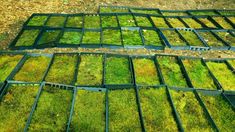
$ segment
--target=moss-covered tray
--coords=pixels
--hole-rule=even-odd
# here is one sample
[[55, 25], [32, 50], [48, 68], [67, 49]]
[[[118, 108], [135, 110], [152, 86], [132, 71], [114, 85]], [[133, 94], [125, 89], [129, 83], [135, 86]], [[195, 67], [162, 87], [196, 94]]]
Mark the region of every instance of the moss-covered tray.
[[216, 21], [223, 29], [233, 29], [233, 26], [229, 23], [226, 21], [224, 17], [212, 17], [212, 19]]
[[229, 59], [231, 60], [227, 60], [230, 65], [235, 69], [235, 59]]
[[0, 103], [0, 130], [3, 131], [7, 132], [12, 131], [24, 131], [24, 129], [33, 105], [39, 88], [39, 86], [23, 85], [9, 84], [6, 89]]
[[223, 32], [217, 31], [219, 32], [213, 32], [216, 34], [221, 38], [227, 43], [231, 46], [234, 47], [235, 47], [235, 36], [230, 33], [231, 32], [225, 31], [221, 31]]
[[147, 16], [142, 16], [134, 15], [136, 22], [139, 27], [152, 27], [152, 25], [150, 21]]
[[186, 42], [182, 39], [181, 35], [179, 34], [177, 30], [161, 30], [161, 31], [169, 43], [170, 48], [171, 47], [174, 46], [172, 47], [183, 46], [188, 46]]
[[67, 30], [63, 31], [63, 33], [59, 40], [59, 45], [57, 46], [62, 45], [79, 45], [81, 40], [82, 35], [82, 31], [80, 30]]
[[102, 28], [113, 27], [118, 27], [118, 23], [116, 15], [101, 15], [101, 20]]
[[158, 12], [160, 11], [156, 9], [135, 9], [133, 8], [129, 10], [133, 13], [147, 14], [158, 15], [162, 15]]
[[33, 16], [29, 19], [29, 20], [27, 24], [27, 26], [44, 26], [45, 23], [48, 18], [48, 15], [35, 15]]
[[235, 10], [217, 10], [220, 14], [226, 16], [235, 15]]
[[61, 31], [62, 30], [44, 30], [37, 43], [36, 46], [40, 47], [41, 46], [49, 44], [53, 44], [51, 45], [55, 44], [56, 41]]
[[100, 45], [100, 40], [101, 32], [97, 30], [98, 31], [85, 30], [83, 35], [82, 38], [82, 45]]
[[190, 28], [199, 29], [204, 27], [198, 22], [194, 19], [190, 17], [181, 17], [181, 18], [189, 27]]
[[169, 28], [168, 23], [167, 25], [166, 21], [164, 17], [161, 17], [151, 16], [151, 18], [155, 26], [155, 27], [160, 28]]
[[197, 17], [197, 19], [203, 23], [207, 28], [217, 28], [217, 26], [207, 17]]
[[74, 107], [72, 120], [70, 126], [70, 131], [105, 131], [105, 92], [101, 92], [82, 90], [78, 90], [77, 94], [76, 92], [76, 97]]
[[138, 46], [136, 47], [140, 46], [143, 46], [142, 39], [142, 37], [141, 37], [139, 28], [133, 29], [126, 28], [122, 28], [122, 34], [123, 42], [124, 46], [128, 47], [130, 46], [134, 47], [132, 46]]
[[51, 27], [63, 27], [65, 23], [66, 17], [67, 16], [63, 16], [57, 15], [59, 16], [50, 16], [47, 21], [46, 24], [46, 26]]
[[191, 15], [200, 16], [207, 16], [218, 15], [218, 13], [213, 10], [190, 10], [192, 11], [188, 11]]
[[24, 29], [26, 30], [23, 30], [21, 35], [19, 37], [16, 43], [15, 44], [16, 47], [21, 46], [32, 46], [30, 47], [34, 46], [34, 44], [36, 40], [36, 39], [38, 36], [40, 32], [40, 30], [38, 29], [28, 29], [30, 30]]
[[35, 110], [34, 111], [29, 127], [29, 131], [66, 131], [66, 129], [69, 117], [72, 102], [73, 92], [72, 90], [66, 90], [54, 87], [48, 86], [44, 86], [42, 90], [39, 98], [37, 102], [37, 106]]
[[120, 29], [103, 29], [102, 32], [102, 45], [105, 46], [103, 45], [110, 46], [114, 45], [118, 46], [122, 46], [121, 32]]
[[155, 30], [142, 29], [142, 31], [141, 29], [143, 37], [144, 45], [147, 47], [151, 46], [155, 47], [153, 46], [159, 47], [163, 47], [165, 46], [164, 43], [163, 39], [161, 37], [159, 32]]
[[118, 15], [118, 20], [121, 27], [135, 27], [136, 26], [135, 21], [133, 17], [133, 15], [127, 14], [125, 15]]
[[93, 29], [100, 28], [101, 24], [100, 26], [100, 16], [98, 15], [85, 15], [84, 18], [84, 28], [91, 29]]
[[65, 27], [66, 25], [66, 27], [81, 28], [83, 27], [83, 16], [79, 15], [76, 15], [72, 16], [68, 16], [66, 23]]
[[76, 54], [67, 55], [65, 54], [56, 54], [54, 57], [52, 64], [50, 67], [50, 68], [47, 75], [46, 76], [45, 81], [50, 82], [64, 84], [68, 84], [73, 85], [74, 81], [75, 74], [75, 70], [78, 60], [78, 58]]
[[194, 30], [191, 31], [187, 30], [178, 30], [178, 31], [184, 38], [188, 43], [190, 46], [195, 46], [204, 47], [207, 45], [204, 45], [204, 44]]
[[166, 19], [173, 29], [174, 28], [186, 28], [186, 27], [183, 22], [181, 22], [179, 18], [175, 17], [167, 17]]
[[210, 31], [200, 32], [201, 31], [198, 32], [200, 36], [201, 36], [205, 43], [206, 41], [207, 45], [213, 48], [219, 47], [223, 48], [221, 47], [227, 46], [218, 38]]
[[161, 10], [162, 15], [165, 16], [188, 16], [189, 14], [187, 12], [183, 11], [169, 11]]

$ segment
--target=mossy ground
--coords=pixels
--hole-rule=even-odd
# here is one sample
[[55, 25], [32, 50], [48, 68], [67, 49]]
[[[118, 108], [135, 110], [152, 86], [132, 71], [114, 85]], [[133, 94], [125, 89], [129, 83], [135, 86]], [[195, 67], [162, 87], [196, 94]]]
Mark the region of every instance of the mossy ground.
[[235, 69], [235, 59], [230, 59], [232, 60], [227, 60], [230, 65]]
[[45, 79], [45, 81], [50, 82], [65, 84], [72, 84], [74, 80], [75, 68], [78, 60], [77, 55], [56, 55], [53, 62]]
[[175, 57], [163, 56], [158, 56], [157, 59], [159, 63], [160, 67], [165, 83], [169, 86], [186, 87], [188, 87], [186, 80], [183, 75], [179, 65], [176, 58]]
[[233, 27], [226, 21], [224, 17], [212, 17], [212, 19], [213, 19], [221, 26], [223, 27], [221, 28], [228, 29], [233, 29]]
[[235, 11], [220, 11], [218, 12], [222, 15], [235, 15]]
[[76, 85], [100, 85], [102, 84], [103, 70], [103, 56], [101, 55], [81, 55], [81, 59], [78, 68], [78, 72]]
[[1, 55], [0, 58], [0, 82], [4, 82], [10, 74], [15, 67], [19, 62], [23, 56], [24, 55]]
[[102, 26], [103, 27], [118, 27], [118, 24], [116, 16], [101, 16]]
[[43, 33], [41, 37], [38, 42], [38, 45], [41, 45], [53, 42], [55, 42], [57, 38], [60, 33], [60, 30], [47, 30], [44, 32]]
[[105, 29], [101, 32], [103, 33], [102, 43], [105, 44], [111, 44], [118, 45], [122, 45], [121, 40], [121, 34], [120, 30], [112, 29]]
[[91, 131], [100, 132], [105, 130], [105, 92], [97, 92], [81, 90], [78, 90], [76, 97], [76, 101], [75, 102], [73, 116], [70, 127], [70, 131]]
[[136, 83], [142, 85], [158, 85], [160, 84], [159, 77], [158, 73], [153, 60], [145, 58], [133, 58], [135, 59], [131, 59], [133, 60], [134, 70], [136, 78]]
[[135, 16], [135, 20], [136, 20], [138, 26], [141, 27], [152, 27], [152, 25], [148, 18], [145, 16]]
[[130, 89], [128, 90], [117, 90], [109, 91], [108, 95], [109, 103], [109, 131], [113, 132], [114, 131], [131, 131], [140, 132], [141, 130], [140, 120], [139, 118], [138, 109], [137, 105], [135, 92], [134, 89]]
[[132, 15], [119, 15], [118, 18], [119, 23], [121, 27], [132, 27], [136, 26], [135, 22]]
[[162, 12], [163, 16], [187, 16], [189, 15], [185, 12]]
[[34, 17], [30, 19], [30, 21], [26, 24], [29, 26], [43, 26], [48, 17], [49, 16], [34, 16]]
[[196, 28], [194, 29], [203, 28], [202, 25], [192, 18], [180, 18], [191, 28]]
[[195, 96], [193, 92], [187, 92], [170, 90], [170, 93], [174, 104], [179, 115], [183, 127], [185, 131], [198, 131], [202, 130], [207, 132], [212, 131], [213, 131], [213, 129], [208, 120], [206, 114], [205, 114], [203, 109], [200, 105]]
[[82, 32], [74, 31], [66, 31], [62, 34], [64, 35], [60, 38], [59, 43], [66, 44], [80, 44], [80, 41], [82, 36]]
[[186, 46], [186, 42], [181, 39], [179, 34], [174, 30], [161, 30], [161, 31], [168, 41], [172, 46]]
[[94, 16], [96, 15], [92, 16], [85, 16], [84, 19], [84, 28], [94, 28], [92, 29], [96, 28], [100, 28], [100, 16]]
[[124, 57], [107, 57], [106, 62], [106, 64], [105, 68], [106, 72], [105, 80], [106, 84], [130, 84], [132, 81], [131, 73], [129, 69], [129, 62], [128, 58]]
[[192, 31], [179, 30], [180, 33], [189, 44], [189, 45], [194, 46], [204, 46], [203, 42], [202, 42], [196, 34]]
[[3, 97], [0, 103], [0, 131], [4, 132], [23, 131], [24, 131], [24, 128], [32, 107], [36, 97], [37, 91], [38, 93], [39, 86], [14, 86], [10, 85], [6, 93]]
[[173, 111], [167, 97], [166, 90], [165, 88], [161, 88], [157, 89], [151, 88], [150, 89], [140, 88], [139, 90], [139, 94], [141, 107], [142, 113], [144, 120], [144, 124], [146, 131], [178, 131], [177, 129], [177, 125], [175, 121], [172, 112], [173, 114]]
[[71, 16], [69, 17], [68, 18], [66, 23], [66, 27], [71, 27], [82, 28], [83, 26], [83, 17], [81, 16]]
[[235, 118], [235, 113], [232, 107], [229, 103], [225, 101], [221, 95], [213, 96], [205, 95], [201, 93], [199, 95], [201, 98], [203, 102], [206, 106], [206, 107], [210, 114], [216, 125], [220, 131], [229, 131], [234, 130]]
[[30, 58], [29, 56], [21, 68], [15, 75], [13, 78], [13, 80], [17, 81], [34, 82], [40, 82], [42, 79], [46, 71], [48, 66], [51, 59], [51, 58], [44, 56], [37, 56], [35, 57], [31, 56]]
[[37, 30], [37, 29], [35, 30], [24, 30], [23, 32], [17, 41], [15, 45], [16, 46], [33, 46], [34, 43], [40, 31], [41, 30]]
[[210, 62], [208, 62], [206, 63], [209, 68], [214, 75], [220, 83], [221, 84], [223, 89], [226, 90], [235, 90], [235, 76], [233, 72], [229, 69], [228, 68], [226, 64], [224, 63]]
[[149, 14], [158, 15], [162, 15], [156, 10], [149, 10], [135, 9], [130, 9], [132, 13], [136, 13]]
[[134, 46], [143, 45], [142, 42], [141, 36], [140, 35], [139, 30], [134, 30], [122, 29], [123, 44], [126, 45], [130, 45]]
[[170, 24], [173, 28], [177, 28], [181, 27], [182, 28], [183, 27], [187, 27], [177, 18], [166, 18], [166, 19]]
[[199, 20], [203, 23], [209, 28], [216, 28], [216, 26], [207, 18], [196, 18]]
[[150, 45], [159, 46], [163, 46], [164, 44], [162, 39], [161, 38], [159, 33], [153, 30], [143, 30], [145, 29], [141, 30], [144, 32], [142, 32], [144, 39], [145, 46], [146, 45]]
[[210, 32], [198, 32], [208, 45], [213, 47], [224, 46], [223, 42], [219, 40]]
[[200, 59], [186, 59], [182, 60], [182, 61], [189, 77], [192, 83], [195, 88], [203, 88], [211, 90], [215, 90], [217, 89], [216, 85], [215, 85], [213, 80], [209, 73], [208, 69], [202, 63]]
[[72, 96], [73, 94], [71, 90], [65, 90], [53, 87], [48, 86], [44, 86], [41, 94], [38, 101], [37, 106], [33, 114], [33, 116], [29, 127], [29, 131], [66, 131], [67, 123], [69, 118], [70, 110], [72, 102]]
[[89, 31], [85, 31], [82, 39], [82, 43], [85, 44], [100, 44], [100, 32]]
[[207, 16], [214, 15], [218, 15], [216, 12], [212, 11], [192, 11], [190, 12], [193, 16], [194, 15], [198, 16], [197, 15], [199, 16], [204, 15], [209, 15]]
[[163, 17], [154, 17], [152, 16], [151, 18], [154, 24], [157, 28], [169, 28], [168, 24], [166, 22]]
[[230, 45], [233, 46], [235, 46], [235, 37], [233, 36], [228, 32], [215, 32], [217, 35]]
[[64, 16], [51, 16], [48, 21], [47, 20], [46, 26], [53, 27], [63, 27], [64, 25], [64, 21], [65, 23], [66, 17]]
[[100, 10], [101, 13], [117, 13], [128, 12], [130, 11], [126, 8], [113, 8], [105, 7], [101, 7]]

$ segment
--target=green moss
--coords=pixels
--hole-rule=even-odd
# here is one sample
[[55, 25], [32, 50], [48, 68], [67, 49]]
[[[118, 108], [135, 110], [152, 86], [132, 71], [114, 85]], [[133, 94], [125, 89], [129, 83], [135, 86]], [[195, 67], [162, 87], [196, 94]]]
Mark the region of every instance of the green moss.
[[235, 69], [235, 59], [230, 59], [232, 60], [227, 60], [230, 65]]
[[117, 13], [128, 12], [130, 11], [126, 8], [119, 8], [105, 7], [101, 7], [100, 10], [101, 13]]
[[34, 112], [33, 115], [30, 126], [29, 127], [29, 131], [66, 131], [66, 128], [69, 117], [71, 104], [72, 102], [72, 96], [73, 94], [71, 90], [66, 90], [48, 86], [44, 86], [44, 87], [41, 94], [37, 104], [37, 107]]
[[161, 30], [164, 35], [169, 42], [172, 46], [186, 46], [187, 45], [186, 42], [181, 39], [180, 36], [176, 31], [177, 30]]
[[43, 26], [48, 17], [49, 16], [34, 16], [34, 17], [30, 19], [30, 20], [27, 24], [27, 26]]
[[213, 80], [209, 73], [208, 69], [203, 65], [200, 59], [186, 59], [182, 60], [182, 61], [192, 83], [195, 88], [203, 88], [211, 90], [215, 90], [217, 89], [216, 85], [215, 85]]
[[84, 28], [100, 28], [100, 16], [94, 16], [96, 15], [92, 16], [88, 15], [89, 16], [85, 16], [84, 19]]
[[66, 23], [66, 27], [73, 27], [82, 28], [83, 26], [83, 17], [81, 16], [71, 16], [69, 17], [68, 18]]
[[141, 108], [144, 121], [144, 124], [146, 131], [178, 131], [176, 122], [175, 121], [172, 112], [173, 114], [173, 111], [167, 97], [166, 90], [165, 88], [161, 88], [157, 89], [152, 88], [148, 89], [142, 88], [139, 91], [139, 93]]
[[157, 28], [169, 28], [169, 27], [163, 17], [151, 17], [152, 20], [154, 24]]
[[81, 59], [79, 64], [78, 71], [77, 80], [76, 85], [100, 85], [102, 84], [103, 68], [103, 56], [101, 55], [91, 55], [87, 54], [89, 55], [81, 55]]
[[234, 130], [235, 120], [235, 113], [231, 105], [226, 101], [225, 101], [221, 95], [213, 96], [206, 95], [202, 94], [199, 94], [203, 102], [206, 106], [206, 107], [213, 119], [216, 125], [220, 131], [229, 131]]
[[207, 65], [211, 71], [220, 83], [221, 84], [223, 89], [226, 90], [235, 90], [235, 74], [229, 69], [228, 68], [226, 64], [224, 63], [211, 62], [207, 62]]
[[180, 18], [191, 28], [196, 28], [194, 29], [203, 28], [202, 25], [192, 18]]
[[116, 16], [101, 16], [102, 23], [102, 27], [118, 27], [118, 24]]
[[235, 46], [235, 37], [228, 32], [215, 32], [216, 34], [226, 42], [230, 44], [231, 46]]
[[145, 45], [150, 45], [159, 46], [163, 46], [164, 45], [163, 41], [160, 37], [159, 33], [153, 30], [143, 30], [142, 34], [143, 32], [144, 41]]
[[106, 60], [106, 67], [105, 65], [106, 70], [106, 74], [105, 78], [106, 84], [130, 84], [132, 82], [131, 73], [129, 69], [129, 62], [128, 58], [120, 57], [108, 57]]
[[137, 106], [135, 93], [134, 89], [129, 89], [131, 90], [117, 90], [109, 91], [108, 98], [109, 96], [109, 131], [131, 131], [140, 132], [141, 130], [141, 128], [139, 116]]
[[170, 93], [172, 97], [173, 102], [175, 106], [181, 120], [183, 127], [185, 131], [198, 131], [202, 130], [207, 132], [212, 131], [213, 131], [213, 129], [209, 122], [206, 115], [203, 110], [203, 109], [200, 105], [193, 92], [187, 92], [170, 90]]
[[175, 57], [163, 56], [159, 56], [157, 57], [161, 70], [162, 74], [164, 78], [165, 83], [169, 86], [186, 87], [188, 87], [186, 80], [183, 75], [179, 64], [178, 65], [177, 58]]
[[70, 131], [105, 131], [105, 93], [103, 92], [95, 92], [82, 90], [78, 90], [75, 103], [73, 116], [70, 127]]
[[118, 45], [122, 45], [121, 40], [121, 34], [120, 30], [108, 29], [104, 29], [103, 32], [103, 36], [102, 43], [105, 44], [111, 44]]
[[223, 27], [221, 28], [228, 29], [233, 29], [232, 25], [231, 25], [226, 21], [224, 17], [212, 17], [212, 19], [213, 19], [221, 26]]
[[137, 9], [130, 9], [132, 13], [136, 13], [147, 14], [160, 15], [162, 15], [156, 10], [151, 10]]
[[134, 30], [122, 29], [123, 44], [126, 45], [143, 45], [142, 42], [141, 35], [140, 37], [139, 30]]
[[212, 11], [191, 11], [189, 12], [193, 15], [199, 16], [200, 14], [200, 16], [203, 15], [201, 16], [206, 15], [218, 15], [216, 12]]
[[203, 23], [209, 28], [216, 28], [216, 26], [207, 18], [196, 18], [199, 20]]
[[54, 58], [53, 63], [50, 68], [48, 73], [45, 79], [45, 81], [50, 82], [65, 84], [72, 84], [74, 80], [75, 68], [77, 62], [78, 61], [77, 56], [78, 55], [56, 55]]
[[36, 86], [14, 86], [10, 85], [8, 88], [7, 92], [3, 97], [0, 104], [0, 131], [8, 132], [19, 131], [24, 131], [24, 128], [32, 107], [38, 91], [38, 87]]
[[136, 82], [137, 84], [146, 85], [158, 85], [160, 84], [159, 77], [158, 73], [153, 60], [145, 58], [133, 58], [135, 59], [131, 59], [133, 60], [134, 70], [136, 78]]
[[121, 27], [126, 27], [130, 26], [131, 27], [136, 26], [135, 23], [135, 22], [132, 15], [119, 15], [118, 18], [119, 23]]
[[187, 16], [189, 15], [185, 12], [162, 12], [163, 16]]
[[234, 24], [235, 24], [235, 17], [226, 17]]
[[82, 33], [81, 32], [73, 31], [66, 31], [62, 34], [64, 35], [60, 38], [59, 43], [68, 44], [79, 44], [81, 39]]
[[197, 33], [195, 33], [192, 31], [179, 30], [180, 33], [189, 44], [189, 45], [194, 46], [204, 46], [203, 42], [202, 42], [196, 34]]
[[60, 30], [47, 30], [44, 32], [43, 33], [41, 37], [38, 42], [39, 45], [41, 45], [49, 43], [56, 41], [57, 38], [60, 33]]
[[85, 44], [100, 44], [100, 32], [89, 31], [85, 31], [82, 39], [82, 43]]
[[0, 82], [4, 82], [13, 70], [15, 67], [19, 62], [23, 56], [24, 55], [1, 55], [0, 58]]
[[166, 19], [170, 24], [173, 28], [183, 27], [187, 28], [186, 27], [178, 18], [166, 18]]
[[34, 30], [24, 30], [23, 32], [17, 41], [15, 45], [16, 46], [33, 46], [34, 43], [38, 35], [40, 30], [36, 30], [38, 29]]
[[135, 20], [136, 20], [138, 26], [141, 27], [152, 27], [152, 25], [148, 18], [145, 16], [135, 16]]
[[224, 10], [226, 11], [220, 11], [218, 12], [222, 15], [235, 15], [235, 11], [228, 11]]
[[47, 20], [46, 26], [53, 27], [63, 27], [64, 23], [66, 19], [66, 17], [62, 16], [51, 16], [48, 21]]
[[215, 46], [224, 46], [223, 42], [219, 40], [210, 32], [198, 32], [202, 37], [208, 45], [213, 47], [213, 46], [217, 47]]
[[21, 68], [15, 75], [13, 79], [14, 80], [18, 81], [33, 82], [39, 82], [41, 81], [48, 66], [51, 58], [44, 56], [34, 56], [36, 57], [31, 56], [30, 58], [29, 56]]

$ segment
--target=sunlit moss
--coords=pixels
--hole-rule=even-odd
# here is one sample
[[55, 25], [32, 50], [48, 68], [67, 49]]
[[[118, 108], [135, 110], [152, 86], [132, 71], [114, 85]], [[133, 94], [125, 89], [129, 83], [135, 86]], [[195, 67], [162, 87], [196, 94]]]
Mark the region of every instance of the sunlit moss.
[[143, 45], [142, 42], [141, 36], [140, 35], [139, 30], [134, 30], [122, 29], [123, 44], [126, 45], [133, 45], [131, 46], [138, 45]]
[[81, 32], [73, 31], [66, 31], [62, 34], [64, 35], [60, 38], [59, 42], [65, 44], [79, 44], [81, 39], [82, 33]]
[[118, 24], [116, 16], [101, 16], [102, 23], [102, 27], [118, 27]]
[[147, 14], [160, 15], [162, 15], [156, 10], [152, 10], [138, 9], [130, 9], [132, 13], [136, 13]]
[[29, 26], [43, 26], [48, 17], [49, 16], [35, 16], [31, 18], [27, 24]]
[[81, 90], [78, 90], [77, 94], [76, 95], [76, 100], [75, 102], [73, 116], [70, 127], [70, 131], [104, 131], [105, 129], [105, 92], [97, 92]]
[[103, 35], [102, 43], [107, 44], [109, 44], [122, 45], [121, 40], [121, 34], [120, 30], [109, 29], [105, 29], [102, 31]]
[[33, 114], [33, 116], [29, 127], [29, 131], [66, 131], [67, 123], [69, 118], [70, 110], [72, 102], [72, 96], [73, 94], [71, 90], [66, 90], [58, 88], [48, 86], [44, 86], [41, 94], [38, 101], [37, 106]]
[[162, 12], [163, 16], [187, 16], [189, 15], [185, 12]]
[[199, 20], [203, 23], [209, 28], [216, 28], [216, 26], [207, 18], [196, 18]]
[[181, 39], [179, 34], [175, 31], [177, 30], [161, 30], [163, 34], [172, 46], [186, 46], [186, 42]]
[[133, 59], [134, 70], [136, 78], [136, 83], [142, 85], [158, 85], [160, 84], [159, 77], [158, 73], [153, 60], [145, 58], [133, 58], [132, 61]]
[[22, 34], [20, 36], [15, 45], [16, 46], [33, 46], [34, 43], [38, 35], [40, 30], [36, 30], [38, 29], [34, 30], [24, 30]]
[[135, 22], [132, 15], [119, 15], [118, 18], [119, 23], [121, 27], [126, 27], [131, 26], [129, 27], [133, 26], [136, 26]]
[[235, 17], [226, 17], [234, 24], [235, 24]]
[[108, 98], [109, 96], [109, 131], [113, 132], [114, 131], [131, 131], [140, 132], [141, 130], [140, 120], [139, 118], [138, 109], [137, 105], [135, 92], [134, 89], [129, 89], [131, 90], [115, 90], [109, 91]]
[[213, 131], [213, 130], [212, 126], [211, 126], [207, 116], [203, 109], [200, 105], [193, 92], [187, 92], [170, 90], [170, 92], [172, 99], [180, 118], [183, 127], [185, 131], [198, 131], [202, 130], [208, 132]]
[[183, 59], [182, 61], [189, 77], [192, 83], [195, 88], [203, 88], [208, 89], [215, 90], [217, 89], [216, 85], [215, 85], [213, 80], [209, 73], [208, 69], [202, 64], [201, 59]]
[[71, 27], [82, 28], [83, 26], [83, 17], [81, 16], [69, 16], [66, 23], [66, 27]]
[[214, 11], [191, 11], [189, 12], [193, 15], [199, 15], [197, 16], [203, 15], [201, 16], [206, 15], [219, 15]]
[[226, 64], [224, 63], [223, 63], [211, 62], [211, 61], [206, 63], [209, 68], [211, 71], [215, 76], [222, 86], [223, 89], [226, 90], [235, 90], [235, 74], [229, 69], [228, 68]]
[[224, 46], [223, 42], [219, 40], [210, 32], [198, 32], [209, 46]]
[[233, 27], [226, 21], [224, 17], [211, 17], [221, 26], [223, 27], [221, 28], [228, 29], [233, 29]]
[[213, 120], [220, 131], [230, 131], [234, 129], [235, 119], [235, 113], [231, 105], [226, 101], [224, 99], [221, 95], [214, 96], [206, 95], [202, 93], [200, 94], [199, 94], [203, 102], [206, 106], [206, 107], [210, 114]]
[[139, 91], [139, 93], [141, 108], [144, 121], [144, 123], [146, 131], [153, 131], [151, 132], [158, 131], [178, 131], [177, 129], [177, 125], [175, 121], [172, 112], [173, 114], [173, 111], [167, 97], [166, 90], [165, 88], [161, 88], [157, 89], [151, 88], [150, 89], [140, 88]]
[[195, 32], [191, 31], [179, 30], [179, 31], [184, 38], [189, 44], [189, 45], [194, 46], [204, 46], [203, 42], [202, 42], [196, 34]]
[[60, 33], [60, 30], [47, 30], [44, 32], [43, 33], [41, 37], [38, 42], [39, 45], [47, 44], [48, 43], [55, 42], [57, 38]]
[[155, 17], [151, 16], [151, 18], [154, 24], [157, 28], [169, 28], [169, 27], [166, 22], [164, 18], [162, 17]]
[[153, 30], [141, 30], [143, 31], [142, 34], [143, 32], [144, 41], [145, 45], [150, 45], [159, 46], [163, 46], [164, 44], [162, 39], [161, 38], [159, 33]]
[[54, 58], [53, 62], [45, 79], [45, 81], [49, 82], [65, 84], [72, 84], [74, 80], [75, 68], [76, 64], [78, 60], [77, 55], [56, 55]]
[[145, 16], [135, 16], [135, 20], [136, 20], [138, 26], [141, 27], [152, 27], [152, 25], [148, 18]]
[[235, 46], [235, 37], [231, 34], [228, 32], [215, 32], [216, 34], [226, 42], [232, 46]]
[[49, 64], [51, 58], [44, 56], [31, 56], [29, 57], [28, 57], [24, 64], [20, 69], [15, 75], [13, 78], [13, 80], [19, 81], [32, 82], [40, 82], [42, 79], [46, 71]]
[[81, 55], [81, 59], [78, 68], [78, 72], [76, 85], [100, 85], [102, 84], [103, 70], [103, 56], [101, 55], [91, 55], [87, 54], [89, 55]]
[[39, 86], [14, 86], [10, 85], [7, 90], [6, 94], [3, 97], [0, 103], [0, 131], [5, 132], [24, 131], [25, 126], [27, 121], [34, 102], [38, 91]]
[[227, 60], [231, 66], [235, 69], [235, 59], [230, 59], [232, 60]]
[[82, 43], [85, 44], [100, 44], [100, 32], [89, 31], [85, 31], [82, 39]]
[[170, 24], [173, 28], [183, 27], [187, 27], [177, 18], [166, 18], [166, 19]]
[[95, 14], [94, 16], [90, 15], [92, 16], [88, 15], [84, 17], [84, 28], [100, 28], [100, 16], [96, 16]]
[[15, 67], [19, 62], [23, 56], [24, 55], [1, 55], [0, 58], [0, 82], [4, 82], [10, 74]]
[[220, 11], [218, 12], [222, 15], [235, 15], [235, 11], [229, 11], [223, 10], [225, 11]]
[[202, 25], [192, 18], [180, 18], [191, 28], [196, 28], [194, 29], [202, 28]]
[[64, 21], [65, 23], [66, 17], [64, 16], [51, 16], [48, 21], [47, 20], [46, 26], [53, 27], [63, 27], [64, 25]]
[[106, 60], [106, 67], [105, 65], [106, 73], [105, 79], [106, 84], [130, 84], [132, 82], [131, 73], [129, 69], [129, 62], [128, 58], [120, 57], [108, 57]]
[[186, 80], [182, 73], [180, 66], [178, 63], [176, 58], [175, 57], [163, 56], [157, 56], [157, 59], [159, 63], [161, 70], [165, 83], [169, 86], [186, 87], [188, 87]]

